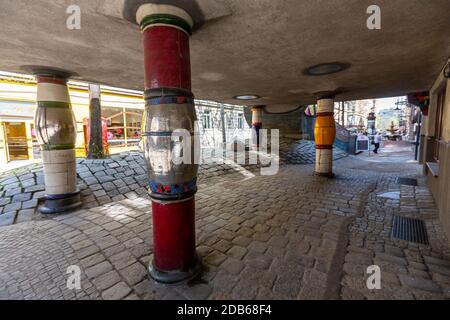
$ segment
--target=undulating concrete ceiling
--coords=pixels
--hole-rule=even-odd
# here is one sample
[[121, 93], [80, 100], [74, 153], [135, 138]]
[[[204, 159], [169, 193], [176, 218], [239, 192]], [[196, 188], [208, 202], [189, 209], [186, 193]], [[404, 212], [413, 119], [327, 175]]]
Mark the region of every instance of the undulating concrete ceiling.
[[[138, 4], [146, 2], [174, 3], [190, 11], [198, 25], [191, 39], [193, 90], [197, 98], [215, 100], [230, 103], [240, 103], [232, 97], [243, 94], [255, 94], [261, 96], [259, 100], [249, 101], [247, 105], [264, 104], [281, 111], [314, 101], [314, 92], [328, 90], [340, 90], [339, 100], [370, 98], [398, 95], [413, 91], [428, 89], [450, 55], [450, 0], [206, 0], [150, 1], [138, 0], [0, 0], [0, 71], [20, 72], [23, 65], [52, 66], [77, 72], [79, 79], [133, 89], [143, 89], [143, 49], [140, 31], [133, 18]], [[302, 72], [305, 68], [317, 64], [336, 61], [351, 64], [349, 68], [339, 73], [318, 77], [306, 76]], [[67, 7], [76, 3], [81, 9], [81, 30], [66, 29]], [[366, 25], [368, 7], [375, 4], [381, 8], [381, 30], [369, 30]]]

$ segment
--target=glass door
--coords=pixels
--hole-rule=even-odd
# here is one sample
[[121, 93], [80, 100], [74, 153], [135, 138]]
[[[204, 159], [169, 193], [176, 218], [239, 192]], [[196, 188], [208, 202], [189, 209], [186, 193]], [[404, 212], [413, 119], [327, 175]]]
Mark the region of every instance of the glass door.
[[28, 149], [26, 131], [26, 123], [22, 122], [5, 122], [6, 139], [6, 143], [9, 161], [20, 160], [29, 160]]

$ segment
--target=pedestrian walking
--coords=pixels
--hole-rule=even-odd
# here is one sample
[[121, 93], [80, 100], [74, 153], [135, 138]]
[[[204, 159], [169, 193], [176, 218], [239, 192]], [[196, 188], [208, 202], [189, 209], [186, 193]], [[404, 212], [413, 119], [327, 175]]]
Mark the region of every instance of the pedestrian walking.
[[374, 149], [374, 153], [377, 154], [380, 147], [380, 142], [381, 144], [382, 137], [379, 132], [377, 132], [374, 137], [374, 144], [375, 148]]

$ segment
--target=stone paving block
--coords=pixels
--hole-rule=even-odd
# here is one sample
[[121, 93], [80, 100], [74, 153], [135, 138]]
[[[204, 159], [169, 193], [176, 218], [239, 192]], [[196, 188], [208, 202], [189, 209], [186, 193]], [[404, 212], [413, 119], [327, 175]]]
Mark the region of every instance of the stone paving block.
[[72, 248], [75, 250], [79, 250], [85, 248], [86, 248], [94, 244], [94, 243], [91, 239], [88, 239], [84, 240], [75, 242], [77, 243], [72, 244]]
[[111, 182], [106, 182], [102, 184], [103, 189], [108, 192], [109, 191], [116, 190], [116, 186]]
[[6, 197], [8, 197], [19, 193], [22, 192], [22, 188], [21, 188], [19, 183], [17, 182], [18, 183], [9, 184], [4, 186], [5, 194]]
[[130, 193], [126, 193], [125, 196], [127, 198], [133, 200], [137, 199], [139, 196], [134, 192], [128, 192]]
[[212, 291], [212, 289], [209, 285], [200, 283], [201, 284], [196, 284], [192, 286], [186, 286], [178, 288], [177, 289], [178, 292], [189, 300], [204, 300], [208, 298]]
[[207, 265], [219, 266], [221, 263], [227, 259], [227, 256], [224, 254], [218, 251], [213, 251], [207, 256], [203, 259], [203, 262]]
[[427, 265], [429, 270], [434, 273], [438, 273], [442, 275], [450, 276], [450, 268], [443, 266], [432, 264], [428, 264], [430, 265]]
[[371, 256], [364, 254], [352, 252], [349, 252], [345, 257], [345, 261], [347, 262], [361, 264], [369, 265], [373, 264], [373, 260]]
[[143, 240], [139, 238], [135, 237], [133, 238], [128, 240], [123, 243], [123, 245], [127, 248], [132, 248], [137, 245], [144, 242], [143, 241]]
[[0, 215], [0, 227], [12, 225], [16, 216], [16, 211], [9, 211], [11, 212], [4, 213]]
[[38, 199], [31, 199], [33, 200], [26, 201], [22, 203], [22, 209], [26, 209], [35, 208], [38, 206]]
[[123, 251], [110, 257], [109, 259], [113, 265], [115, 269], [120, 270], [136, 262], [137, 261], [133, 255], [127, 251]]
[[396, 256], [383, 253], [377, 253], [375, 258], [375, 262], [379, 260], [387, 261], [388, 262], [403, 266], [405, 266], [408, 264], [406, 260], [404, 258]]
[[127, 186], [123, 186], [125, 187], [121, 187], [118, 189], [119, 193], [124, 195], [125, 194], [129, 192], [130, 192], [130, 188]]
[[95, 172], [94, 176], [98, 178], [99, 179], [101, 177], [106, 176], [106, 172], [104, 171], [97, 171], [99, 172]]
[[86, 269], [85, 272], [89, 279], [95, 278], [112, 270], [112, 265], [107, 261], [103, 261]]
[[282, 236], [272, 236], [270, 240], [268, 241], [268, 245], [271, 246], [278, 248], [283, 248], [287, 245], [288, 241], [288, 240], [286, 237]]
[[227, 251], [227, 255], [231, 256], [237, 259], [238, 260], [242, 260], [242, 259], [248, 251], [246, 248], [239, 246], [233, 246], [232, 248]]
[[85, 184], [89, 186], [93, 185], [98, 184], [98, 180], [95, 177], [91, 176], [92, 177], [88, 177], [84, 179], [84, 182], [87, 183]]
[[94, 193], [100, 190], [103, 190], [103, 188], [101, 184], [95, 184], [90, 186], [89, 185], [89, 189], [92, 191], [95, 191], [92, 193], [96, 194]]
[[435, 265], [450, 268], [450, 261], [429, 256], [424, 256], [425, 263], [428, 265]]
[[17, 203], [12, 203], [5, 206], [3, 211], [6, 213], [10, 212], [14, 212], [20, 210], [22, 206], [22, 203], [20, 202], [15, 202]]
[[95, 245], [91, 245], [90, 247], [84, 248], [76, 253], [79, 259], [82, 259], [92, 255], [99, 252], [101, 250]]
[[78, 177], [82, 178], [83, 179], [90, 177], [94, 176], [93, 175], [89, 170], [88, 168], [87, 171], [83, 171], [81, 172], [77, 170]]
[[115, 221], [111, 221], [111, 222], [104, 224], [102, 226], [105, 230], [110, 231], [117, 229], [122, 227], [122, 223], [121, 225], [120, 223]]
[[[221, 239], [223, 240], [220, 240], [214, 244], [214, 248], [218, 250], [223, 253], [227, 252], [233, 245], [231, 242]], [[211, 248], [209, 247], [205, 247], [209, 250], [211, 250]]]
[[293, 276], [290, 274], [280, 274], [277, 278], [274, 285], [273, 290], [275, 299], [295, 299], [298, 295], [302, 286], [302, 282], [301, 279], [304, 273], [299, 273]]
[[233, 258], [227, 258], [221, 265], [221, 269], [225, 270], [226, 271], [231, 274], [237, 275], [242, 271], [245, 266], [245, 264], [241, 261], [237, 259]]
[[122, 276], [129, 285], [132, 286], [140, 282], [149, 275], [146, 267], [139, 262], [137, 262], [119, 271]]
[[[127, 185], [131, 185], [135, 183], [135, 179], [132, 177], [127, 176], [127, 177], [123, 179], [123, 182]], [[126, 171], [124, 174], [127, 175]]]
[[9, 197], [2, 197], [4, 198], [0, 198], [0, 206], [3, 206], [8, 204], [11, 203], [11, 198]]
[[104, 237], [100, 237], [94, 240], [97, 246], [102, 250], [106, 249], [119, 243], [119, 241], [115, 238], [107, 234], [109, 233], [107, 231], [106, 234]]
[[112, 182], [119, 188], [122, 187], [124, 187], [126, 186], [126, 183], [121, 179], [117, 179]]
[[131, 288], [123, 282], [119, 282], [112, 287], [108, 289], [102, 293], [102, 298], [106, 300], [118, 300], [124, 298], [131, 292]]
[[[364, 295], [360, 292], [347, 287], [343, 287], [341, 294], [341, 297], [345, 300], [364, 300], [366, 299]], [[302, 292], [300, 296], [300, 299], [304, 297], [311, 297], [312, 295], [313, 294], [307, 293], [306, 294]], [[323, 292], [320, 293], [313, 296], [316, 296], [318, 300], [319, 298], [323, 296]]]
[[16, 224], [24, 222], [31, 221], [35, 212], [35, 209], [24, 209], [26, 210], [22, 210], [18, 211], [16, 220], [15, 222]]
[[436, 284], [433, 281], [421, 278], [400, 274], [399, 277], [400, 281], [402, 284], [411, 288], [433, 292], [440, 293], [442, 292], [442, 289]]
[[93, 193], [95, 197], [99, 198], [100, 197], [105, 196], [106, 194], [105, 190], [101, 189], [101, 187], [99, 184], [100, 189], [99, 187], [100, 190], [98, 190]]
[[80, 260], [80, 262], [83, 268], [85, 268], [85, 269], [96, 265], [106, 260], [102, 253], [98, 253], [85, 258]]
[[253, 241], [251, 240], [253, 239], [242, 236], [238, 236], [232, 240], [233, 243], [239, 246], [246, 247]]

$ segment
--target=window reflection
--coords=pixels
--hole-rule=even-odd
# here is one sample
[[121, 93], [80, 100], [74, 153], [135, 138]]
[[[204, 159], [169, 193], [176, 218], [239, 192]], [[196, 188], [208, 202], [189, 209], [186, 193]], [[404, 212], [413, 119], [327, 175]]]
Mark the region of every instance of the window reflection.
[[143, 110], [137, 109], [129, 109], [113, 107], [102, 107], [102, 116], [106, 118], [107, 122], [108, 139], [109, 145], [117, 147], [122, 147], [137, 146], [141, 139], [141, 124], [142, 122]]

